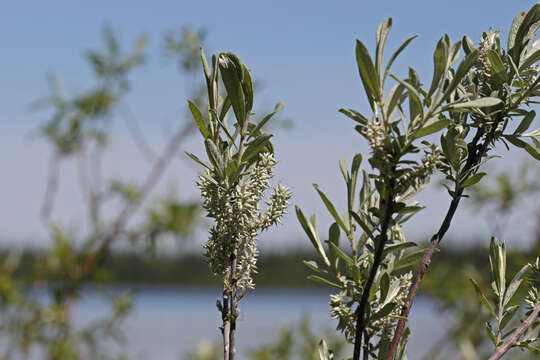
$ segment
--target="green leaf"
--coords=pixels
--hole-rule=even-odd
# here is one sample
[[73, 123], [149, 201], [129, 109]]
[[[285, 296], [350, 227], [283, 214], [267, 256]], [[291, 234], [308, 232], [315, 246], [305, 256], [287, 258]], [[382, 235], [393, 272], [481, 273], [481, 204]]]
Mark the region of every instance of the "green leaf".
[[540, 128], [538, 129], [537, 129], [531, 132], [524, 134], [519, 135], [522, 137], [533, 137], [540, 136]]
[[480, 53], [478, 49], [475, 49], [465, 56], [465, 57], [459, 65], [453, 78], [449, 85], [446, 89], [442, 97], [443, 100], [448, 98], [449, 96], [455, 89], [464, 77], [472, 67], [475, 63]]
[[406, 249], [406, 248], [415, 247], [417, 246], [417, 244], [413, 242], [404, 242], [402, 243], [396, 244], [385, 247], [383, 253], [386, 254], [395, 251], [400, 251]]
[[357, 183], [359, 168], [361, 164], [362, 160], [362, 155], [359, 153], [353, 157], [351, 168], [351, 178], [349, 196], [348, 209], [349, 211], [353, 209], [354, 199], [356, 191], [356, 187]]
[[513, 278], [507, 288], [504, 295], [503, 307], [507, 305], [511, 300], [515, 293], [518, 289], [522, 283], [524, 279], [524, 275], [528, 272], [530, 268], [530, 264], [526, 264], [528, 265], [523, 266], [520, 270]]
[[210, 166], [201, 161], [198, 157], [193, 154], [189, 152], [185, 151], [185, 152], [191, 159], [195, 161], [199, 164], [210, 170], [211, 170]]
[[459, 103], [453, 103], [446, 106], [442, 109], [447, 109], [468, 108], [474, 108], [489, 107], [497, 105], [501, 103], [502, 101], [501, 99], [493, 97], [484, 97], [486, 98], [482, 98], [465, 102]]
[[242, 159], [246, 161], [248, 161], [261, 152], [266, 146], [273, 135], [271, 134], [262, 134], [249, 143], [248, 143]]
[[225, 175], [225, 169], [222, 156], [214, 142], [209, 138], [205, 139], [205, 146], [210, 160], [221, 177]]
[[448, 44], [445, 40], [445, 37], [441, 37], [437, 44], [436, 49], [433, 55], [434, 71], [432, 81], [430, 88], [428, 92], [428, 96], [431, 96], [434, 92], [439, 86], [442, 77], [446, 70], [448, 62], [449, 51]]
[[313, 186], [316, 190], [321, 198], [326, 207], [334, 219], [345, 232], [348, 234], [349, 230], [345, 225], [332, 203], [323, 192], [319, 189], [317, 184], [314, 183]]
[[355, 220], [361, 227], [366, 235], [374, 241], [375, 241], [375, 238], [370, 228], [360, 217], [356, 212], [352, 211], [350, 213]]
[[521, 12], [517, 14], [514, 18], [512, 23], [511, 26], [508, 37], [507, 46], [508, 50], [510, 50], [514, 47], [516, 38], [516, 35], [520, 26], [522, 22], [525, 17], [526, 13], [525, 11], [521, 11]]
[[[422, 101], [420, 97], [420, 95], [414, 86], [408, 82], [400, 79], [392, 73], [390, 73], [390, 76], [400, 84], [408, 89], [409, 98], [412, 104], [414, 104], [415, 108], [420, 112], [421, 118], [423, 117], [423, 110]], [[412, 121], [415, 119], [409, 119]]]
[[[540, 152], [533, 147], [531, 145], [520, 139], [515, 136], [509, 135], [503, 135], [503, 137], [515, 146], [525, 149], [529, 154], [535, 158], [535, 159], [540, 160]], [[523, 136], [531, 136], [528, 134], [524, 134], [526, 135], [520, 135]]]
[[246, 106], [245, 110], [247, 115], [250, 113], [253, 107], [253, 85], [250, 73], [248, 68], [242, 63], [243, 78], [242, 81], [242, 88], [245, 98], [245, 102]]
[[495, 81], [498, 86], [501, 86], [502, 84], [507, 82], [506, 68], [502, 60], [497, 52], [491, 49], [488, 52], [488, 59], [491, 65], [491, 76]]
[[383, 318], [390, 314], [394, 309], [396, 305], [394, 302], [390, 302], [384, 306], [377, 312], [376, 312], [372, 318], [373, 321]]
[[535, 30], [538, 28], [538, 24], [540, 20], [540, 4], [537, 3], [530, 9], [522, 19], [519, 14], [520, 19], [516, 20], [519, 22], [519, 26], [513, 38], [513, 46], [509, 47], [509, 51], [515, 63], [517, 64], [521, 63], [520, 58], [525, 48], [529, 43], [530, 39], [530, 36], [534, 35]]
[[203, 65], [203, 69], [205, 77], [208, 86], [211, 78], [211, 75], [209, 67], [205, 53], [201, 45], [200, 49], [200, 53], [201, 59]]
[[256, 126], [250, 133], [250, 136], [256, 134], [273, 116], [285, 106], [285, 102], [283, 101], [279, 101], [275, 106], [273, 111], [265, 116]]
[[340, 285], [331, 281], [316, 275], [311, 275], [306, 278], [313, 281], [314, 281], [337, 288], [341, 290], [344, 288]]
[[308, 261], [304, 260], [303, 263], [309, 268], [314, 271], [318, 273], [327, 273], [327, 271], [320, 268], [319, 267], [316, 261]]
[[[536, 114], [534, 110], [531, 110], [525, 115], [520, 123], [514, 132], [513, 135], [519, 135], [523, 133], [524, 131], [528, 130], [532, 122], [535, 118]], [[540, 129], [537, 130], [532, 132], [533, 133], [538, 132], [538, 135], [540, 135]], [[527, 134], [521, 136], [530, 136], [531, 133]], [[536, 136], [537, 135], [533, 135], [531, 136]]]
[[386, 300], [390, 286], [390, 279], [389, 274], [385, 272], [381, 277], [380, 284], [380, 299], [381, 299], [380, 303], [383, 304]]
[[377, 73], [382, 80], [383, 77], [382, 70], [382, 66], [384, 50], [385, 45], [387, 38], [392, 26], [392, 18], [389, 18], [384, 21], [378, 25], [376, 35], [376, 65]]
[[331, 250], [335, 252], [336, 256], [337, 255], [341, 258], [350, 266], [354, 266], [354, 262], [353, 259], [346, 254], [337, 246], [333, 243], [329, 242], [329, 249], [333, 249]]
[[519, 70], [522, 71], [534, 64], [540, 60], [540, 45], [536, 45], [533, 49], [531, 49], [529, 54], [523, 61], [521, 65], [520, 63]]
[[227, 91], [227, 95], [231, 102], [235, 116], [241, 127], [246, 119], [245, 98], [242, 85], [242, 80], [240, 75], [242, 72], [242, 68], [237, 68], [237, 65], [240, 61], [237, 56], [231, 53], [221, 53], [219, 56], [219, 67], [225, 87]]
[[388, 74], [393, 63], [402, 51], [407, 47], [410, 42], [418, 36], [419, 35], [413, 35], [404, 41], [400, 46], [393, 54], [390, 58], [387, 64], [385, 69], [385, 73], [383, 78], [383, 82], [384, 82]]
[[311, 241], [316, 250], [319, 254], [321, 258], [327, 266], [330, 266], [330, 262], [327, 257], [321, 242], [318, 235], [317, 231], [309, 221], [306, 218], [299, 207], [295, 206], [296, 210], [297, 217], [300, 223], [306, 234]]
[[516, 313], [520, 308], [519, 304], [508, 308], [505, 311], [499, 325], [499, 332], [502, 332], [506, 326], [512, 319]]
[[481, 173], [476, 173], [476, 174], [472, 176], [467, 179], [462, 183], [460, 185], [461, 188], [465, 188], [473, 185], [479, 182], [486, 174], [485, 172], [479, 172]]
[[498, 343], [496, 339], [495, 335], [491, 329], [488, 323], [486, 323], [485, 326], [486, 331], [493, 344], [496, 346], [498, 346]]
[[338, 264], [337, 254], [332, 245], [333, 245], [338, 248], [339, 248], [340, 236], [340, 232], [338, 224], [334, 222], [330, 227], [329, 230], [329, 239], [328, 241], [329, 247], [328, 247], [330, 259], [334, 268], [337, 268]]
[[405, 87], [400, 84], [395, 84], [390, 90], [387, 97], [385, 105], [385, 110], [387, 118], [391, 118], [397, 106], [401, 104], [405, 98], [403, 94], [405, 89]]
[[414, 137], [416, 139], [435, 133], [447, 127], [451, 122], [451, 121], [446, 119], [442, 119], [434, 122], [428, 125], [421, 128], [417, 131], [415, 132]]
[[188, 100], [188, 104], [189, 108], [198, 127], [202, 135], [205, 139], [209, 137], [210, 133], [206, 125], [206, 122], [202, 114], [198, 108], [195, 103], [194, 103], [190, 100]]
[[360, 41], [356, 39], [356, 58], [359, 71], [362, 82], [371, 107], [374, 108], [373, 99], [380, 102], [381, 96], [379, 92], [380, 87], [379, 80], [378, 76], [371, 58], [367, 49], [364, 44]]
[[475, 291], [477, 295], [480, 299], [482, 303], [483, 303], [494, 318], [497, 318], [493, 307], [482, 292], [477, 282], [473, 279], [469, 279], [472, 284], [473, 284]]

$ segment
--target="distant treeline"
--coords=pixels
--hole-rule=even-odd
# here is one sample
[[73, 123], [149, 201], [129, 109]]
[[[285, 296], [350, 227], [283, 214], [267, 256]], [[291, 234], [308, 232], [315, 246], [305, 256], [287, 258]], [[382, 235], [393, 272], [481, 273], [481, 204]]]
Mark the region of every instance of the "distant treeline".
[[[218, 285], [220, 281], [210, 273], [206, 260], [202, 255], [192, 253], [162, 256], [156, 255], [147, 255], [131, 252], [112, 252], [106, 257], [102, 265], [102, 269], [94, 280], [103, 280], [115, 283], [136, 284], [151, 284], [197, 286]], [[255, 279], [258, 286], [277, 287], [311, 287], [319, 285], [306, 279], [308, 275], [307, 267], [301, 261], [317, 259], [315, 254], [305, 249], [284, 252], [268, 253], [259, 259], [258, 267], [259, 271]], [[482, 247], [470, 247], [465, 249], [450, 247], [445, 248], [436, 255], [429, 272], [434, 274], [433, 280], [447, 277], [470, 268], [471, 276], [475, 273], [488, 273], [489, 265], [486, 249]], [[38, 251], [25, 251], [20, 254], [20, 265], [15, 273], [17, 277], [35, 278], [35, 264], [44, 255]], [[537, 250], [512, 252], [509, 256], [510, 271], [512, 272], [539, 255]], [[4, 258], [9, 252], [1, 251], [0, 257]], [[53, 281], [62, 279], [55, 279], [53, 274]]]

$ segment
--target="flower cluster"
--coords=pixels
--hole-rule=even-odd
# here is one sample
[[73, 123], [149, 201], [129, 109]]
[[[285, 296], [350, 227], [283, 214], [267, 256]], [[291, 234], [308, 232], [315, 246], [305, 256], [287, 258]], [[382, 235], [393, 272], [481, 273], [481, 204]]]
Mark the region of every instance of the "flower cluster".
[[404, 169], [403, 174], [398, 179], [398, 184], [397, 189], [400, 194], [416, 193], [421, 190], [424, 186], [428, 184], [431, 176], [442, 163], [442, 153], [440, 148], [435, 145], [431, 145], [430, 150], [426, 150], [420, 163], [411, 168]]
[[232, 259], [236, 259], [236, 265], [234, 279], [239, 290], [252, 289], [254, 285], [252, 275], [256, 270], [256, 262], [258, 255], [256, 243], [259, 232], [278, 222], [285, 213], [291, 194], [287, 188], [280, 184], [274, 189], [274, 193], [266, 203], [268, 207], [265, 213], [261, 211], [260, 206], [266, 190], [270, 188], [270, 180], [273, 176], [273, 167], [277, 164], [271, 153], [263, 153], [242, 175], [236, 183], [229, 185], [207, 170], [199, 178], [198, 186], [204, 199], [203, 205], [208, 217], [215, 219], [215, 224], [210, 230], [210, 237], [205, 247], [210, 267], [215, 275], [222, 276], [226, 284], [230, 283], [232, 271], [231, 267]]

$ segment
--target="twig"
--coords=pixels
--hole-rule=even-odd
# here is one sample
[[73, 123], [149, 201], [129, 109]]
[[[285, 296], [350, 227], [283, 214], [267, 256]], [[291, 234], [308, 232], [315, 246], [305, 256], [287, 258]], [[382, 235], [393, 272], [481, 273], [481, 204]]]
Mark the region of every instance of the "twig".
[[122, 116], [126, 123], [129, 132], [134, 142], [136, 147], [146, 160], [150, 162], [154, 162], [158, 157], [155, 152], [150, 146], [143, 133], [135, 116], [128, 105], [124, 103], [124, 106], [120, 108]]
[[47, 222], [53, 209], [58, 187], [59, 163], [60, 155], [56, 152], [50, 156], [48, 166], [48, 170], [47, 183], [44, 197], [41, 208], [40, 215], [43, 222]]
[[112, 241], [116, 238], [118, 234], [122, 232], [130, 217], [139, 207], [159, 180], [161, 176], [176, 153], [182, 142], [191, 132], [194, 128], [193, 123], [190, 122], [172, 137], [161, 156], [155, 163], [150, 172], [141, 186], [140, 191], [140, 197], [135, 201], [128, 201], [125, 205], [112, 225], [108, 233], [102, 234], [100, 244], [95, 251], [90, 253], [83, 262], [80, 269], [79, 280], [85, 279], [92, 271], [98, 263]]
[[387, 190], [388, 191], [387, 202], [385, 209], [385, 214], [381, 224], [380, 241], [376, 244], [376, 248], [374, 258], [374, 262], [369, 274], [368, 279], [362, 293], [361, 301], [357, 309], [357, 319], [354, 348], [353, 360], [360, 360], [360, 353], [362, 345], [362, 335], [365, 329], [366, 325], [364, 317], [368, 303], [369, 294], [382, 259], [385, 245], [388, 239], [387, 232], [393, 210], [393, 190], [394, 184], [391, 180]]
[[540, 312], [540, 305], [537, 305], [533, 310], [533, 311], [529, 316], [522, 324], [513, 334], [510, 339], [501, 346], [497, 348], [494, 354], [492, 354], [489, 360], [497, 360], [501, 358], [509, 349], [516, 345], [520, 338], [525, 332], [535, 321], [538, 317]]
[[224, 343], [224, 360], [229, 360], [230, 346], [230, 325], [229, 306], [229, 302], [230, 290], [225, 286], [223, 293], [222, 323], [223, 322], [222, 332]]
[[[458, 187], [456, 190], [446, 215], [437, 233], [431, 239], [430, 244], [424, 253], [423, 257], [411, 286], [400, 315], [401, 318], [398, 323], [389, 350], [386, 360], [393, 360], [400, 340], [404, 332], [406, 321], [422, 280], [431, 262], [431, 258], [450, 226], [462, 196], [464, 189]], [[489, 145], [494, 137], [497, 126], [493, 124], [491, 130], [480, 147], [478, 144], [485, 131], [483, 127], [478, 129], [472, 141], [469, 145], [467, 161], [464, 168], [464, 172], [468, 171], [478, 164], [486, 153]]]

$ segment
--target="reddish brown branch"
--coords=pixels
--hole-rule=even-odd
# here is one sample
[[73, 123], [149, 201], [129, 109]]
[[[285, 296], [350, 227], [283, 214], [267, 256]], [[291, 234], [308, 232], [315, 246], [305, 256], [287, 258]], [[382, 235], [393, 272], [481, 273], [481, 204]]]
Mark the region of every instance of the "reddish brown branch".
[[501, 358], [509, 349], [516, 345], [520, 338], [535, 321], [538, 317], [540, 312], [540, 305], [537, 305], [533, 310], [533, 311], [529, 316], [522, 324], [513, 334], [510, 339], [501, 346], [497, 348], [494, 354], [492, 354], [489, 360], [497, 360]]

